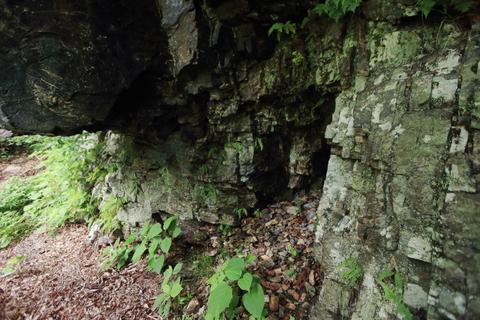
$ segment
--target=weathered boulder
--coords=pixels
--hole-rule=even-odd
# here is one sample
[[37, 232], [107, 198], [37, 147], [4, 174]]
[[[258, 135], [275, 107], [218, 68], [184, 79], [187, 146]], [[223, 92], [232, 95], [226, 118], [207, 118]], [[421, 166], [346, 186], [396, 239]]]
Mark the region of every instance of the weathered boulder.
[[116, 100], [120, 92], [128, 87], [136, 76], [153, 65], [163, 65], [166, 59], [161, 54], [166, 52], [167, 39], [161, 27], [158, 13], [154, 1], [104, 0], [86, 3], [75, 1], [24, 1], [18, 2], [1, 0], [0, 5], [0, 13], [2, 21], [0, 32], [0, 59], [2, 66], [0, 73], [0, 126], [18, 132], [53, 133], [69, 133], [77, 131], [82, 127], [103, 121]]

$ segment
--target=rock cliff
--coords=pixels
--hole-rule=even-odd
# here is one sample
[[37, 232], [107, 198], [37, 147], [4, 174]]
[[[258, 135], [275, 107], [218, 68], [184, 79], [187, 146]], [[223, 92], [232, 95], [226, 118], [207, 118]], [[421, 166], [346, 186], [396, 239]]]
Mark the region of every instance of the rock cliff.
[[[0, 126], [23, 133], [68, 134], [84, 130], [109, 130], [104, 139], [103, 160], [110, 172], [97, 185], [93, 193], [105, 199], [122, 198], [124, 203], [117, 215], [127, 231], [154, 217], [175, 214], [186, 220], [236, 224], [240, 215], [273, 198], [287, 198], [323, 187], [323, 197], [318, 208], [315, 251], [327, 277], [312, 316], [321, 319], [394, 319], [398, 306], [386, 299], [377, 278], [384, 270], [398, 273], [403, 279], [403, 302], [418, 319], [474, 319], [480, 312], [480, 243], [479, 222], [480, 136], [480, 99], [479, 95], [480, 37], [478, 24], [434, 14], [424, 21], [412, 0], [393, 1], [371, 0], [337, 22], [327, 17], [312, 20], [303, 28], [298, 27], [317, 1], [233, 0], [229, 1], [115, 0], [85, 1], [51, 0], [2, 1], [1, 0], [0, 57], [4, 67], [0, 73]], [[354, 286], [342, 293], [340, 264], [352, 257], [364, 273]], [[296, 34], [266, 34], [275, 22], [296, 24]]]

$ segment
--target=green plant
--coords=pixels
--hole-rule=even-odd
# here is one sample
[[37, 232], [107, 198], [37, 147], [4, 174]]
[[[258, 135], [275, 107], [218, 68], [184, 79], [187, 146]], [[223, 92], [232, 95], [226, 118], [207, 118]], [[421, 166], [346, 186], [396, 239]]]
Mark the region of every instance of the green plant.
[[294, 248], [290, 246], [286, 248], [288, 249], [287, 250], [294, 256], [296, 256], [298, 254], [298, 250], [297, 250]]
[[191, 255], [189, 255], [190, 260], [193, 261], [191, 268], [192, 272], [194, 276], [194, 280], [198, 280], [207, 277], [211, 277], [213, 273], [213, 259], [209, 256], [202, 253], [196, 250], [192, 250]]
[[11, 158], [12, 157], [14, 156], [10, 154], [8, 154], [8, 151], [4, 149], [2, 150], [1, 151], [1, 157], [3, 160], [7, 160]]
[[264, 319], [266, 312], [264, 308], [264, 293], [258, 276], [252, 274], [245, 270], [245, 265], [255, 260], [255, 256], [250, 254], [244, 260], [240, 258], [234, 258], [225, 262], [207, 282], [210, 286], [210, 294], [208, 300], [208, 309], [205, 318], [206, 320], [223, 319], [225, 312], [227, 317], [232, 318], [236, 316], [238, 311], [238, 305], [240, 301], [240, 295], [242, 296], [241, 300], [246, 310], [251, 314], [250, 319]]
[[[109, 260], [100, 266], [100, 270], [108, 269], [115, 264], [118, 269], [122, 267], [128, 262], [136, 263], [140, 260], [144, 253], [148, 250], [148, 271], [152, 270], [158, 273], [160, 273], [164, 263], [165, 256], [169, 251], [172, 244], [172, 239], [179, 235], [181, 230], [176, 226], [178, 219], [177, 215], [167, 219], [162, 226], [159, 222], [152, 225], [148, 222], [145, 223], [139, 233], [135, 232], [130, 235], [121, 246], [119, 237], [112, 247], [106, 247], [100, 259], [108, 255], [110, 256]], [[159, 257], [155, 257], [159, 248], [163, 253]]]
[[202, 176], [206, 176], [208, 173], [208, 169], [207, 165], [203, 164], [205, 165], [203, 165], [200, 167], [200, 171]]
[[295, 202], [297, 207], [296, 212], [296, 213], [300, 213], [302, 208], [303, 202], [303, 201], [299, 199], [300, 200], [296, 200]]
[[348, 258], [341, 263], [338, 268], [340, 270], [343, 268], [348, 268], [340, 274], [340, 281], [344, 281], [343, 284], [344, 287], [352, 287], [355, 283], [363, 274], [363, 270], [358, 266], [356, 258]]
[[285, 272], [285, 274], [290, 276], [295, 279], [297, 279], [297, 275], [295, 271], [293, 270], [287, 270], [289, 271]]
[[256, 137], [254, 141], [255, 148], [256, 147], [257, 147], [261, 150], [259, 151], [263, 151], [263, 147], [264, 148], [262, 140], [258, 137]]
[[300, 64], [302, 62], [304, 58], [303, 54], [297, 51], [295, 51], [292, 53], [293, 57], [292, 62], [296, 65]]
[[319, 217], [317, 216], [314, 223], [313, 228], [314, 232], [316, 232], [318, 227], [319, 221]]
[[348, 294], [349, 290], [353, 287], [357, 280], [361, 278], [363, 274], [363, 270], [358, 266], [356, 257], [346, 259], [339, 265], [338, 270], [346, 268], [340, 275], [340, 279], [341, 287], [339, 299], [340, 310], [344, 312], [346, 308], [346, 304], [348, 303]]
[[225, 148], [230, 147], [231, 149], [231, 147], [235, 148], [236, 153], [240, 153], [243, 149], [244, 145], [242, 142], [233, 142], [232, 144], [230, 137], [228, 137], [228, 141], [224, 145]]
[[275, 31], [277, 31], [277, 38], [279, 42], [280, 40], [282, 32], [283, 33], [290, 34], [290, 32], [293, 36], [296, 32], [296, 26], [289, 21], [284, 24], [279, 22], [274, 24], [269, 30], [268, 32], [268, 36], [269, 36]]
[[248, 210], [244, 207], [237, 207], [233, 209], [233, 212], [238, 215], [239, 220], [240, 218], [241, 220], [242, 216], [245, 216], [245, 218], [248, 214]]
[[223, 223], [218, 226], [217, 231], [220, 231], [223, 235], [227, 235], [229, 232], [233, 231], [233, 227], [227, 224], [223, 224]]
[[11, 274], [16, 272], [20, 272], [20, 266], [21, 262], [27, 258], [29, 256], [26, 254], [21, 254], [23, 255], [19, 255], [11, 259], [7, 262], [5, 267], [2, 270], [2, 274], [6, 274], [4, 275]]
[[417, 0], [417, 4], [424, 17], [427, 18], [429, 13], [432, 11], [435, 6], [441, 6], [443, 9], [442, 13], [447, 15], [448, 8], [452, 8], [457, 11], [464, 13], [468, 11], [473, 5], [473, 0]]
[[118, 221], [116, 221], [116, 214], [119, 208], [126, 202], [126, 198], [116, 198], [112, 195], [109, 195], [105, 200], [99, 211], [99, 217], [103, 224], [102, 231], [107, 232], [112, 230], [118, 227]]
[[207, 158], [209, 158], [209, 159], [218, 151], [217, 147], [214, 147], [210, 148], [207, 154]]
[[303, 20], [301, 25], [302, 29], [312, 18], [316, 16], [320, 17], [324, 13], [337, 22], [344, 15], [349, 12], [354, 12], [359, 5], [361, 4], [362, 0], [326, 0], [325, 3], [319, 4], [311, 11], [310, 15]]
[[321, 98], [315, 105], [312, 110], [314, 110], [320, 106], [325, 102], [325, 99], [323, 98]]
[[198, 189], [197, 190], [197, 195], [205, 199], [210, 199], [214, 202], [216, 201], [217, 197], [217, 191], [214, 185], [209, 183], [210, 184], [205, 185], [205, 187]]
[[182, 291], [181, 278], [177, 277], [182, 268], [183, 264], [179, 262], [175, 267], [169, 266], [167, 270], [163, 273], [164, 279], [161, 286], [163, 293], [157, 296], [153, 306], [154, 310], [158, 308], [158, 312], [165, 317], [168, 318], [173, 298], [179, 297], [180, 292]]
[[254, 212], [254, 216], [255, 215], [259, 217], [263, 217], [263, 215], [262, 211], [261, 211], [258, 209], [257, 208]]
[[96, 181], [104, 176], [107, 172], [100, 163], [98, 155], [104, 143], [98, 143], [98, 134], [85, 134], [67, 137], [14, 137], [10, 143], [26, 145], [31, 144], [28, 148], [34, 150], [33, 156], [43, 159], [37, 169], [44, 169], [34, 176], [23, 179], [15, 178], [7, 182], [5, 187], [0, 193], [0, 246], [5, 247], [12, 241], [19, 239], [38, 227], [42, 226], [46, 229], [54, 231], [67, 221], [84, 221], [94, 216], [99, 200], [91, 197], [91, 191]]
[[[381, 286], [384, 291], [385, 295], [384, 294], [385, 299], [390, 300], [396, 303], [397, 307], [397, 313], [402, 316], [404, 320], [411, 320], [413, 317], [408, 308], [402, 303], [403, 281], [401, 274], [398, 272], [389, 271], [385, 271], [377, 277], [377, 281]], [[383, 280], [392, 276], [394, 276], [395, 287], [390, 286]]]

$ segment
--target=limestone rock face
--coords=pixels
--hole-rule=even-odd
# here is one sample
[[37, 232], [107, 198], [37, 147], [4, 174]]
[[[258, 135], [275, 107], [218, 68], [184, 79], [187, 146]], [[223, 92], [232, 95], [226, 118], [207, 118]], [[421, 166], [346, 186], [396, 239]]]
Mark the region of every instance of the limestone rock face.
[[[462, 33], [453, 25], [446, 25], [439, 29], [438, 38], [430, 40], [425, 33], [422, 39], [415, 28], [392, 30], [377, 36], [387, 25], [381, 22], [370, 24], [365, 45], [370, 51], [368, 73], [356, 72], [351, 87], [338, 95], [332, 122], [327, 128], [325, 135], [332, 147], [332, 155], [329, 161], [323, 196], [317, 212], [317, 256], [325, 268], [328, 279], [324, 284], [317, 307], [319, 319], [340, 318], [340, 314], [353, 319], [394, 319], [398, 305], [383, 299], [384, 292], [376, 279], [384, 271], [396, 271], [403, 277], [403, 302], [415, 315], [422, 315], [429, 319], [473, 319], [480, 313], [478, 277], [478, 253], [480, 242], [478, 209], [480, 204], [477, 138], [479, 134], [476, 115], [480, 106], [480, 80], [477, 68], [480, 61], [480, 34], [473, 32], [468, 40], [460, 41]], [[347, 258], [355, 258], [364, 273], [355, 293], [352, 288], [350, 304], [340, 305], [338, 299], [330, 299], [338, 290], [339, 275], [346, 270], [337, 268]]]

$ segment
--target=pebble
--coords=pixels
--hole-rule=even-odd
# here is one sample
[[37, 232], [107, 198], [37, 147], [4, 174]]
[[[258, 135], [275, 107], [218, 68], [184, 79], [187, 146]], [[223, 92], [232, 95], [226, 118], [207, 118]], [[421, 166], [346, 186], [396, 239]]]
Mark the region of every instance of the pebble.
[[310, 203], [304, 204], [303, 207], [305, 209], [309, 209], [316, 208], [317, 205], [315, 203], [311, 202]]
[[285, 211], [289, 214], [293, 215], [297, 214], [298, 207], [296, 206], [288, 206], [284, 207]]
[[6, 167], [3, 171], [5, 173], [15, 174], [20, 172], [22, 168], [18, 166], [14, 166], [10, 165]]
[[271, 295], [270, 298], [270, 303], [269, 307], [270, 311], [277, 311], [279, 307], [278, 302], [279, 304], [279, 300], [278, 296], [274, 295]]
[[309, 282], [313, 287], [315, 284], [315, 274], [314, 270], [311, 270], [309, 276]]
[[309, 221], [314, 217], [316, 216], [316, 212], [314, 211], [311, 212], [307, 215], [305, 219], [308, 221]]
[[188, 304], [185, 310], [186, 315], [187, 314], [191, 314], [197, 312], [200, 307], [200, 302], [195, 298], [193, 298]]

